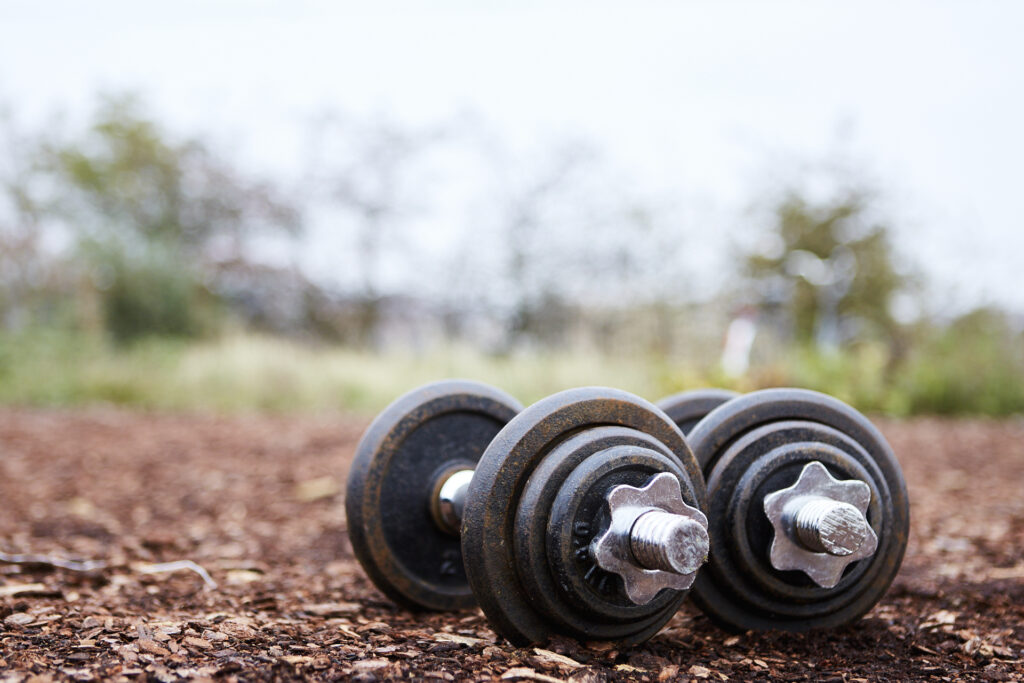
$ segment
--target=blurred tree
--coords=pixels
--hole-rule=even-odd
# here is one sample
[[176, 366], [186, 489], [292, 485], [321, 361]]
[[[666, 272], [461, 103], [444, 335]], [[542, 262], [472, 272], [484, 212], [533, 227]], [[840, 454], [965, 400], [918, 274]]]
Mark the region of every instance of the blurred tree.
[[60, 182], [61, 204], [77, 228], [102, 241], [113, 239], [131, 248], [133, 244], [158, 245], [204, 261], [231, 260], [244, 255], [245, 240], [259, 230], [298, 230], [298, 212], [270, 182], [253, 180], [212, 153], [200, 140], [177, 141], [146, 115], [138, 99], [125, 96], [104, 100], [83, 137], [52, 146], [51, 157]]
[[851, 190], [829, 201], [812, 203], [798, 193], [788, 192], [772, 209], [773, 225], [763, 242], [744, 255], [744, 272], [751, 282], [762, 309], [769, 312], [785, 312], [792, 336], [800, 343], [813, 343], [820, 347], [836, 347], [858, 339], [879, 338], [895, 347], [899, 334], [891, 309], [893, 297], [907, 285], [907, 279], [898, 269], [894, 261], [887, 227], [872, 220], [868, 194]]
[[146, 115], [138, 101], [129, 97], [105, 99], [82, 137], [47, 143], [54, 207], [78, 243], [101, 302], [106, 326], [114, 338], [124, 342], [147, 334], [194, 335], [208, 328], [217, 281], [223, 271], [246, 263], [248, 241], [259, 231], [297, 231], [299, 224], [298, 211], [268, 182], [253, 180], [212, 153], [198, 140], [177, 141]]
[[[591, 161], [592, 151], [578, 144], [555, 148], [542, 169], [530, 169], [530, 174], [519, 182], [508, 183], [498, 220], [505, 251], [505, 279], [512, 302], [507, 341], [509, 345], [530, 341], [549, 345], [564, 340], [570, 315], [565, 298], [564, 283], [559, 281], [571, 275], [566, 262], [558, 263], [560, 256], [574, 256], [572, 251], [560, 253], [553, 248], [551, 214], [560, 208], [578, 175]], [[576, 231], [582, 226], [565, 224], [564, 217], [559, 229], [580, 236]]]
[[508, 345], [535, 344], [551, 348], [579, 342], [581, 334], [601, 349], [615, 344], [607, 329], [608, 321], [620, 317], [617, 312], [654, 299], [655, 284], [651, 272], [666, 273], [661, 267], [675, 252], [658, 252], [660, 222], [652, 218], [658, 209], [639, 197], [605, 161], [597, 149], [585, 141], [572, 139], [545, 146], [538, 162], [525, 163], [507, 156], [494, 159], [497, 181], [491, 205], [500, 255], [491, 279], [498, 281], [506, 313]]
[[19, 128], [9, 112], [0, 110], [0, 329], [18, 329], [49, 322], [66, 312], [59, 289], [64, 271], [44, 249], [42, 228], [47, 214], [47, 207], [39, 195], [38, 139]]
[[315, 134], [316, 156], [313, 161], [315, 184], [322, 188], [331, 209], [341, 214], [341, 229], [349, 231], [355, 289], [356, 309], [347, 341], [366, 347], [374, 345], [383, 307], [382, 274], [388, 255], [393, 256], [410, 236], [403, 230], [410, 225], [413, 215], [424, 211], [424, 180], [419, 163], [423, 157], [447, 132], [440, 128], [414, 129], [404, 128], [386, 119], [359, 121], [347, 119], [332, 114], [324, 118]]

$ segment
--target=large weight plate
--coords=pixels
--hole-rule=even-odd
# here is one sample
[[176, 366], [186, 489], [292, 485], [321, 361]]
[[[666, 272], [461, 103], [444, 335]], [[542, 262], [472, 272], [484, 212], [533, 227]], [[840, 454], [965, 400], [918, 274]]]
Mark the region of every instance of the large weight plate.
[[435, 485], [444, 473], [463, 468], [473, 469], [491, 440], [522, 407], [514, 398], [495, 388], [475, 382], [452, 380], [430, 384], [407, 393], [388, 406], [371, 424], [358, 445], [347, 483], [346, 512], [349, 534], [356, 556], [375, 585], [396, 602], [410, 608], [441, 610], [468, 608], [476, 604], [464, 571], [459, 538], [440, 529], [431, 516], [430, 505]]
[[741, 394], [730, 390], [714, 388], [706, 388], [681, 392], [661, 399], [657, 404], [678, 426], [685, 435], [689, 434], [699, 421], [716, 408]]
[[540, 642], [557, 633], [582, 638], [607, 636], [606, 624], [623, 643], [639, 642], [653, 635], [672, 614], [683, 594], [656, 597], [650, 610], [635, 610], [614, 597], [602, 605], [600, 591], [593, 591], [581, 582], [574, 588], [559, 589], [557, 580], [545, 579], [544, 570], [554, 572], [558, 557], [543, 558], [551, 529], [547, 527], [553, 489], [539, 477], [530, 484], [530, 496], [523, 496], [533, 473], [546, 472], [562, 481], [589, 461], [622, 446], [646, 449], [652, 457], [608, 459], [594, 473], [594, 485], [568, 495], [585, 495], [596, 486], [610, 486], [619, 480], [636, 481], [659, 471], [676, 471], [688, 503], [703, 511], [707, 503], [699, 467], [677, 426], [653, 404], [626, 392], [606, 388], [592, 387], [561, 392], [524, 409], [494, 438], [481, 459], [468, 492], [461, 533], [467, 576], [479, 603], [495, 630], [515, 644]]
[[[895, 455], [879, 431], [860, 413], [837, 399], [813, 391], [794, 389], [769, 389], [740, 396], [710, 412], [687, 437], [705, 473], [708, 488], [711, 547], [709, 563], [699, 574], [693, 588], [693, 600], [710, 617], [725, 628], [800, 631], [846, 624], [862, 616], [882, 597], [898, 571], [906, 547], [909, 530], [909, 507], [904, 479]], [[837, 586], [828, 589], [815, 585], [802, 572], [774, 570], [766, 556], [774, 533], [762, 507], [765, 495], [793, 484], [805, 464], [820, 461], [836, 479], [866, 481], [872, 493], [866, 517], [880, 540], [875, 555], [849, 565]]]

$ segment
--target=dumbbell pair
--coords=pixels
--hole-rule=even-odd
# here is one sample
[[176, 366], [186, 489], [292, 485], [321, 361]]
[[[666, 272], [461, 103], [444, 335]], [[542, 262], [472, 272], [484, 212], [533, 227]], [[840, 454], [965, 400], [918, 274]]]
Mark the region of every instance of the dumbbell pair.
[[377, 587], [398, 602], [414, 608], [459, 609], [478, 603], [499, 633], [515, 643], [539, 642], [556, 633], [582, 638], [639, 642], [653, 635], [676, 612], [692, 583], [696, 602], [717, 622], [733, 628], [780, 628], [796, 630], [843, 624], [863, 614], [881, 597], [897, 571], [906, 543], [908, 518], [905, 489], [898, 465], [881, 435], [857, 412], [832, 398], [802, 390], [769, 390], [740, 397], [722, 392], [687, 393], [664, 400], [659, 408], [629, 393], [592, 387], [561, 392], [524, 409], [509, 395], [477, 382], [446, 381], [422, 387], [398, 399], [375, 420], [361, 440], [349, 478], [346, 503], [349, 532], [356, 555]]

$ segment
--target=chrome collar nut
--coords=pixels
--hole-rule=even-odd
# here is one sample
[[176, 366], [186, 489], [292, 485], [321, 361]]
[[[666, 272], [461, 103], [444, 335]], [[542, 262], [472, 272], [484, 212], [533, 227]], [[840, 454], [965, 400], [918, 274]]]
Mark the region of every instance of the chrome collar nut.
[[682, 498], [679, 481], [671, 473], [662, 473], [653, 477], [641, 488], [625, 485], [615, 486], [608, 494], [606, 500], [611, 519], [608, 529], [592, 541], [591, 553], [600, 568], [621, 576], [626, 594], [637, 605], [647, 604], [663, 589], [688, 590], [695, 580], [697, 570], [707, 560], [709, 545], [707, 517], [699, 510], [686, 504]]
[[847, 566], [851, 563], [872, 556], [878, 547], [878, 538], [865, 516], [871, 497], [870, 487], [864, 482], [856, 480], [841, 481], [833, 478], [822, 463], [816, 461], [806, 464], [794, 485], [767, 495], [764, 500], [764, 510], [775, 531], [769, 557], [771, 564], [777, 570], [800, 570], [823, 588], [833, 588], [838, 584]]

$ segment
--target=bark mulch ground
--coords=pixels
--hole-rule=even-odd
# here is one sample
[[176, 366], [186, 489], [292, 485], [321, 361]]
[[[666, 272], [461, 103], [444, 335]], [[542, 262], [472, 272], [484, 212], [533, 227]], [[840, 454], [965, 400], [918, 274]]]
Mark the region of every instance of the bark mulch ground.
[[0, 551], [106, 563], [83, 572], [34, 563], [0, 564], [0, 680], [99, 679], [175, 681], [181, 679], [246, 680], [310, 678], [368, 681], [410, 678], [429, 680], [909, 680], [1022, 680], [1024, 665], [1024, 422], [914, 420], [880, 424], [903, 463], [912, 499], [912, 536], [902, 572], [883, 602], [858, 623], [840, 630], [802, 635], [722, 632], [692, 607], [685, 607], [666, 629], [642, 647], [557, 640], [536, 648], [517, 649], [496, 638], [479, 612], [423, 616], [398, 610], [372, 587], [352, 557], [345, 530], [342, 494], [348, 461], [365, 422], [357, 418], [223, 417], [151, 415], [102, 409], [75, 412], [0, 409]]

